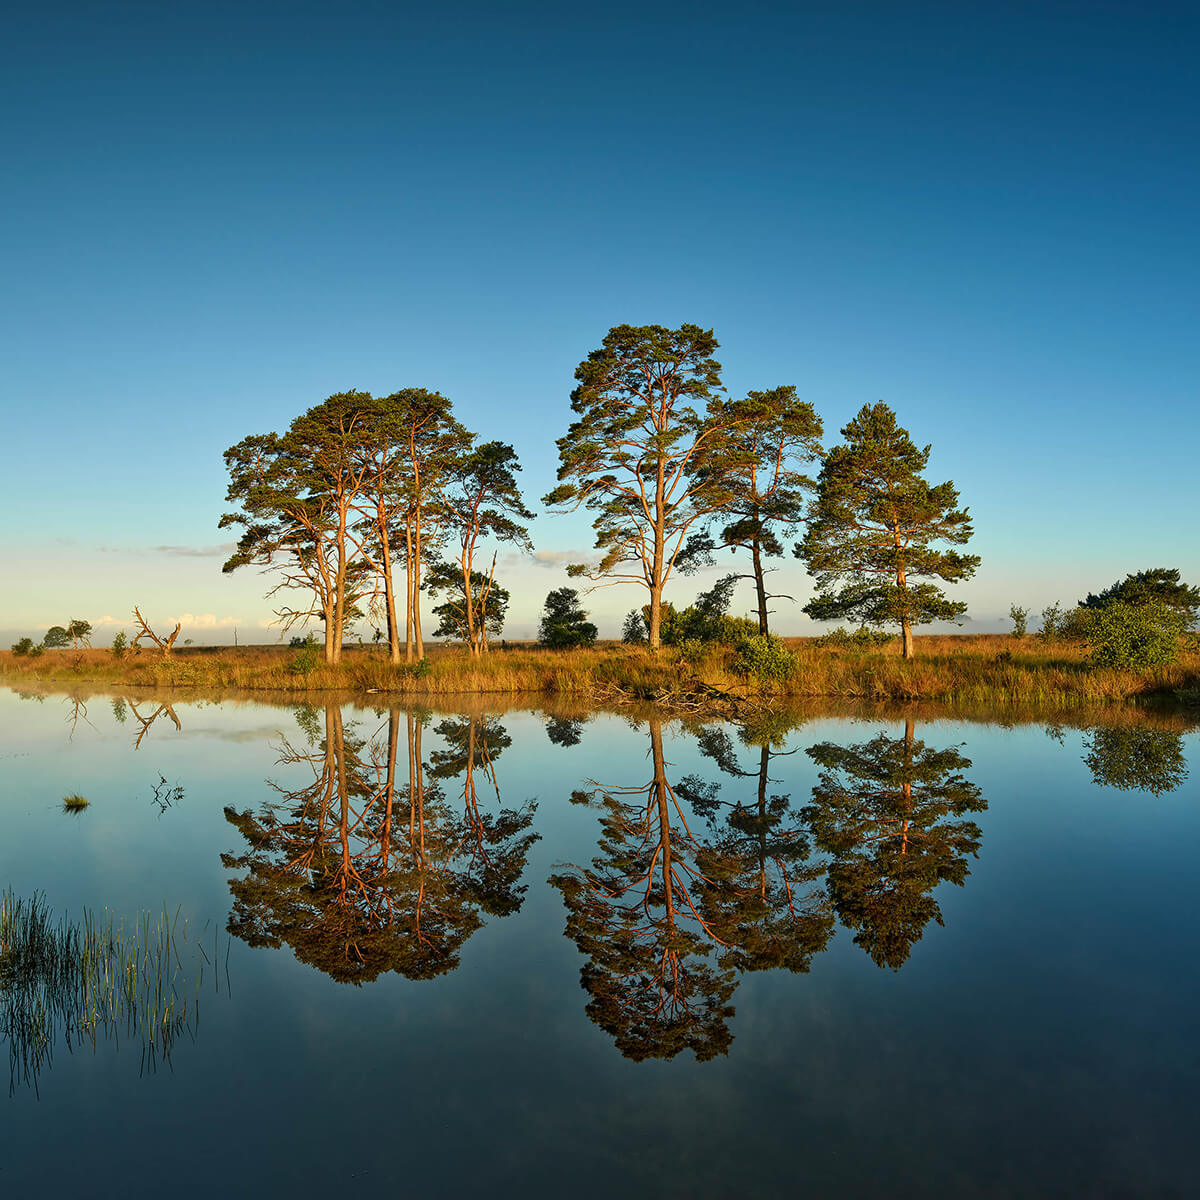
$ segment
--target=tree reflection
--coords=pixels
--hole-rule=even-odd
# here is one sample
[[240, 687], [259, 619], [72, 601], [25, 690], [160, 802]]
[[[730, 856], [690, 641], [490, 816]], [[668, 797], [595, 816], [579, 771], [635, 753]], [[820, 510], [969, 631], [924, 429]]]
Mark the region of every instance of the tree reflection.
[[561, 891], [568, 910], [567, 933], [589, 959], [580, 976], [589, 997], [587, 1015], [613, 1036], [622, 1054], [636, 1061], [653, 1057], [670, 1058], [688, 1048], [702, 1061], [726, 1051], [731, 1038], [726, 1021], [734, 1012], [729, 1003], [736, 983], [733, 967], [714, 960], [713, 945], [722, 945], [691, 893], [705, 880], [695, 861], [700, 848], [689, 827], [678, 796], [667, 780], [660, 719], [649, 720], [652, 772], [649, 782], [627, 788], [605, 788], [576, 793], [573, 800], [596, 803], [603, 811], [601, 851], [590, 867], [552, 876], [551, 883]]
[[[279, 762], [309, 768], [312, 782], [294, 791], [272, 783], [281, 798], [252, 813], [225, 809], [227, 820], [241, 832], [250, 847], [244, 855], [223, 854], [223, 864], [248, 872], [229, 884], [235, 901], [228, 929], [252, 945], [290, 945], [297, 957], [340, 981], [360, 984], [392, 970], [412, 979], [428, 979], [454, 969], [462, 945], [482, 923], [481, 913], [502, 915], [519, 910], [525, 889], [519, 882], [534, 834], [528, 832], [535, 806], [491, 815], [479, 801], [474, 780], [482, 761], [489, 783], [496, 780], [491, 764], [507, 736], [497, 723], [469, 717], [451, 732], [462, 739], [468, 760], [459, 759], [454, 743], [431, 769], [422, 760], [422, 739], [426, 718], [392, 709], [382, 730], [366, 743], [347, 728], [337, 705], [326, 706], [322, 730], [315, 710], [302, 711], [297, 719], [311, 740], [307, 751], [282, 743]], [[465, 774], [464, 812], [449, 803], [439, 781]], [[401, 724], [407, 741], [407, 783], [400, 775]]]
[[806, 752], [823, 769], [804, 814], [818, 846], [831, 856], [826, 885], [840, 919], [856, 932], [855, 940], [880, 967], [900, 968], [931, 919], [943, 924], [940, 906], [930, 893], [944, 880], [962, 885], [969, 871], [966, 855], [977, 856], [983, 834], [975, 822], [953, 819], [987, 808], [979, 789], [961, 774], [972, 764], [954, 748], [939, 750], [915, 739], [913, 718], [907, 719], [902, 739], [880, 734], [869, 742], [847, 746], [819, 742]]
[[[775, 755], [768, 737], [760, 747], [759, 769], [750, 773], [737, 766], [731, 742], [702, 738], [702, 747], [729, 774], [757, 780], [753, 801], [724, 801], [720, 786], [690, 775], [671, 786], [664, 754], [661, 719], [649, 719], [651, 779], [627, 789], [601, 786], [572, 797], [602, 810], [600, 852], [589, 868], [576, 867], [551, 878], [567, 906], [567, 932], [588, 959], [580, 974], [590, 1018], [612, 1035], [620, 1051], [630, 1059], [670, 1058], [687, 1049], [702, 1061], [726, 1052], [732, 1039], [727, 1022], [734, 1012], [731, 1002], [740, 972], [777, 967], [803, 971], [833, 931], [828, 901], [804, 889], [819, 873], [803, 865], [810, 848], [785, 796], [768, 796], [768, 766]], [[712, 836], [703, 837], [700, 821], [706, 822]]]
[[1094, 728], [1085, 737], [1086, 752], [1084, 759], [1098, 785], [1109, 786], [1122, 790], [1141, 790], [1157, 795], [1177, 789], [1188, 776], [1182, 735], [1171, 730], [1142, 726]]
[[738, 730], [741, 743], [759, 752], [750, 770], [741, 765], [730, 734], [725, 729], [704, 729], [697, 738], [702, 752], [727, 776], [753, 781], [753, 790], [731, 802], [720, 799], [720, 784], [704, 784], [693, 776], [680, 782], [680, 791], [692, 795], [694, 808], [706, 815], [716, 834], [701, 854], [706, 881], [702, 888], [702, 905], [712, 926], [727, 945], [726, 960], [743, 971], [785, 968], [794, 972], [808, 971], [813, 957], [826, 947], [835, 927], [832, 908], [823, 892], [813, 891], [824, 872], [823, 862], [810, 862], [811, 840], [799, 814], [792, 809], [790, 794], [769, 793], [771, 762], [796, 752], [779, 749], [788, 727], [767, 720]]

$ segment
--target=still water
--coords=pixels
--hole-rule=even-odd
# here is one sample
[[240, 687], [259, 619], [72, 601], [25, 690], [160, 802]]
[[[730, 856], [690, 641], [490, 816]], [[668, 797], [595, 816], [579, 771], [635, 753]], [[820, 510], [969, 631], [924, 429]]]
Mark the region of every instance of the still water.
[[[759, 718], [746, 727], [635, 715], [212, 703], [179, 698], [0, 694], [0, 882], [11, 906], [39, 901], [61, 931], [108, 919], [151, 939], [170, 929], [168, 977], [139, 966], [138, 1001], [85, 1028], [74, 991], [30, 1026], [44, 964], [0, 947], [0, 1010], [10, 1085], [0, 1130], [0, 1195], [322, 1195], [364, 1187], [443, 1195], [1194, 1195], [1198, 1099], [1200, 765], [1197, 715], [1116, 713], [1091, 726], [1045, 720], [1006, 725], [902, 711]], [[63, 809], [70, 793], [90, 801], [80, 812]]]

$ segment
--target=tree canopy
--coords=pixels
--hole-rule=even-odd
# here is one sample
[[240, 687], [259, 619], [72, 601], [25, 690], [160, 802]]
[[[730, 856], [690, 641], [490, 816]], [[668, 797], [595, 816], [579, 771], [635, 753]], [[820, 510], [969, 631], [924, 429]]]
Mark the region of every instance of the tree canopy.
[[967, 509], [958, 507], [958, 493], [950, 480], [933, 487], [922, 478], [932, 447], [918, 448], [886, 404], [867, 405], [840, 431], [846, 442], [829, 450], [820, 474], [816, 499], [810, 507], [806, 536], [794, 551], [816, 578], [819, 593], [803, 610], [818, 620], [850, 618], [871, 624], [898, 624], [902, 630], [905, 658], [913, 658], [912, 626], [936, 620], [956, 619], [966, 611], [965, 603], [949, 600], [929, 578], [955, 583], [972, 577], [980, 558], [936, 547], [937, 543], [966, 544], [973, 532]]
[[662, 591], [673, 570], [686, 561], [690, 537], [699, 535], [704, 522], [725, 503], [724, 494], [701, 484], [700, 457], [717, 454], [716, 444], [741, 417], [715, 403], [722, 389], [719, 363], [713, 356], [718, 344], [712, 332], [687, 323], [674, 330], [659, 326], [616, 326], [578, 368], [570, 405], [577, 418], [558, 442], [560, 485], [544, 498], [547, 504], [572, 511], [584, 506], [595, 513], [596, 548], [604, 553], [599, 565], [573, 564], [567, 573], [610, 582], [636, 581], [650, 592], [649, 646], [659, 649]]

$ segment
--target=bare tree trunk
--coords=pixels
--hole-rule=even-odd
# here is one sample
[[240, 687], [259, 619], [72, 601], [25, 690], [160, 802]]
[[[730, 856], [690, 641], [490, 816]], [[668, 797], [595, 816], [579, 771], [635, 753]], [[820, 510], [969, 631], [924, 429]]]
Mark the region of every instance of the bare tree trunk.
[[470, 574], [469, 558], [465, 556], [462, 561], [464, 586], [464, 615], [465, 631], [472, 656], [476, 658], [480, 657], [480, 650], [478, 645], [475, 624], [475, 615]]
[[664, 532], [665, 516], [664, 512], [665, 460], [661, 453], [658, 458], [654, 526], [654, 546], [651, 579], [650, 619], [648, 637], [649, 650], [656, 654], [661, 648], [661, 616], [663, 581], [664, 545]]
[[415, 556], [413, 566], [414, 575], [413, 606], [413, 624], [415, 639], [415, 652], [417, 661], [422, 661], [425, 656], [421, 619], [421, 584], [423, 545], [421, 520], [422, 516], [420, 505], [416, 511], [415, 540]]
[[327, 666], [332, 665], [336, 662], [334, 651], [334, 616], [333, 607], [327, 599], [322, 606], [322, 614], [324, 629], [324, 658]]
[[768, 623], [767, 599], [759, 538], [755, 536], [751, 542], [753, 570], [758, 606], [759, 633], [766, 636], [769, 632]]
[[405, 662], [412, 663], [414, 654], [413, 635], [414, 622], [413, 617], [416, 593], [414, 579], [414, 569], [412, 515], [410, 511], [406, 516], [405, 530], [406, 546], [406, 562], [405, 569], [406, 585]]
[[379, 525], [382, 545], [382, 557], [388, 642], [390, 662], [394, 665], [400, 664], [400, 649], [393, 577], [387, 526], [385, 520]]
[[334, 611], [332, 644], [333, 648], [332, 664], [340, 663], [341, 656], [345, 608], [345, 588], [347, 569], [347, 519], [346, 506], [343, 502], [339, 507], [339, 524], [336, 541], [337, 553], [337, 569], [335, 579]]

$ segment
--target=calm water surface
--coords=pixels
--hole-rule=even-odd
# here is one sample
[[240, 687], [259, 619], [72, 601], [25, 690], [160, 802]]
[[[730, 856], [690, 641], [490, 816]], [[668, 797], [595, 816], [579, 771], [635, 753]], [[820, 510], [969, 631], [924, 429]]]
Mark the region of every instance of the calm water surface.
[[[26, 696], [0, 691], [0, 887], [78, 925], [85, 909], [132, 923], [145, 911], [174, 924], [174, 1027], [154, 1044], [117, 1022], [79, 1040], [69, 1002], [49, 1029], [31, 1030], [20, 981], [0, 950], [0, 1004], [11, 1085], [0, 1130], [0, 1195], [323, 1195], [364, 1187], [443, 1195], [1195, 1195], [1198, 1098], [1200, 768], [1195, 715], [1161, 715], [1094, 727], [963, 722], [903, 712], [834, 719], [766, 718], [747, 728], [602, 714], [573, 718], [525, 710], [477, 715], [348, 706], [286, 707], [146, 698]], [[62, 809], [70, 792], [91, 801], [78, 815]]]

